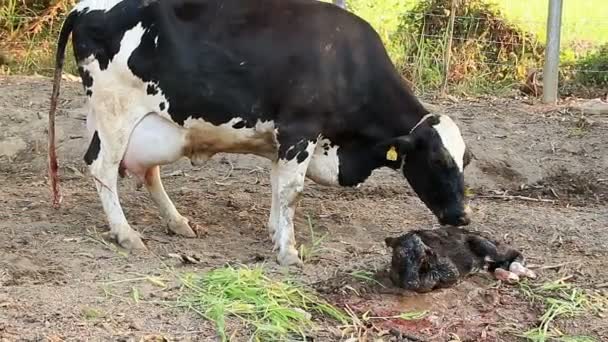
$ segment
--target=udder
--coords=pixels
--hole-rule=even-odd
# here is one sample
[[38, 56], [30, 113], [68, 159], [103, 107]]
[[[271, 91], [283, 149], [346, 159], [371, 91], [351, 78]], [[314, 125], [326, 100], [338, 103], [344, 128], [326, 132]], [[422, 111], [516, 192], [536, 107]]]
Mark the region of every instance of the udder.
[[146, 170], [157, 165], [164, 165], [172, 163], [183, 157], [183, 151], [186, 138], [186, 130], [167, 119], [155, 114], [149, 114], [140, 121], [131, 134], [126, 152], [123, 158], [122, 167], [126, 168], [130, 173], [135, 175], [143, 181]]

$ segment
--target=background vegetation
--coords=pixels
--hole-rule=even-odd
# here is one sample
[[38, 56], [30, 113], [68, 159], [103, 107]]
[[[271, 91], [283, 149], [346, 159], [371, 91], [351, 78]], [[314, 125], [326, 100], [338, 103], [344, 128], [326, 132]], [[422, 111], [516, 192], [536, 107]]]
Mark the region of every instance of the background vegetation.
[[[458, 0], [451, 47], [450, 67], [446, 75], [445, 65], [451, 0], [351, 0], [346, 3], [348, 9], [367, 20], [378, 31], [395, 63], [406, 78], [411, 81], [419, 92], [433, 91], [438, 89], [446, 76], [451, 91], [475, 94], [514, 89], [536, 70], [542, 70], [548, 0]], [[62, 17], [77, 0], [0, 0], [0, 73], [49, 75], [53, 69], [54, 47]], [[562, 85], [566, 88], [598, 88], [608, 86], [608, 9], [603, 0], [585, 0], [584, 5], [579, 1], [564, 1], [562, 33]], [[75, 67], [70, 57], [67, 72], [74, 72]]]

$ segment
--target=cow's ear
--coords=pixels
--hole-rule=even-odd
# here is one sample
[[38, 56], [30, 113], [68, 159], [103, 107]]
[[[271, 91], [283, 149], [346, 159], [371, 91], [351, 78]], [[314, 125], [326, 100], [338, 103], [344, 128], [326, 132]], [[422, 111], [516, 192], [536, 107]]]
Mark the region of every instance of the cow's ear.
[[414, 149], [416, 143], [415, 138], [411, 135], [407, 135], [403, 136], [397, 137], [379, 145], [384, 149], [385, 156], [388, 161], [397, 161], [406, 155], [406, 154]]

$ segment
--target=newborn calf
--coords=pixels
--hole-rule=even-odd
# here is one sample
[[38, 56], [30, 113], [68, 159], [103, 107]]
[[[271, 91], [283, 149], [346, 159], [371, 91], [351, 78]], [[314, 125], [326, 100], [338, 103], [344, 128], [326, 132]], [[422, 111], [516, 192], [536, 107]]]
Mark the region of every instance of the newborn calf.
[[521, 253], [477, 233], [454, 227], [448, 227], [435, 230], [417, 230], [409, 232], [397, 238], [385, 238], [386, 245], [393, 249], [390, 277], [394, 285], [417, 292], [427, 292], [437, 288], [449, 287], [467, 275], [485, 269], [492, 273], [500, 280], [511, 282], [518, 281], [520, 276], [535, 277], [534, 273], [523, 266], [523, 257]]

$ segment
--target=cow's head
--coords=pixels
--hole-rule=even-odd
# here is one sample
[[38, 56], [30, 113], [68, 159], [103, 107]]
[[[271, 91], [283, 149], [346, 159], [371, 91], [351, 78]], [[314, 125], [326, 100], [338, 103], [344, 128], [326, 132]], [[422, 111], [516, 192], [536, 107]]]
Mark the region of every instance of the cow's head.
[[391, 139], [382, 144], [386, 154], [386, 158], [395, 166], [399, 165], [405, 177], [419, 197], [438, 219], [441, 224], [460, 226], [470, 224], [469, 209], [465, 204], [464, 183], [463, 171], [471, 159], [471, 155], [467, 149], [459, 129], [452, 119], [444, 115], [428, 115], [407, 135]]

